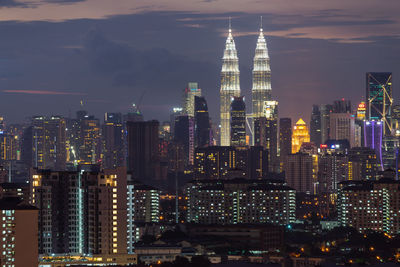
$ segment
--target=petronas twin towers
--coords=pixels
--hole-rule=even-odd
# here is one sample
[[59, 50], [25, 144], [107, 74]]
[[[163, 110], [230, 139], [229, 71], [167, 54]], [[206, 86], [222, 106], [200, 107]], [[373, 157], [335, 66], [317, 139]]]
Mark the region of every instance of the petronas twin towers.
[[[231, 125], [230, 110], [231, 100], [234, 96], [237, 97], [241, 95], [240, 84], [240, 79], [239, 62], [236, 48], [232, 33], [230, 25], [223, 57], [223, 61], [221, 73], [220, 104], [220, 120], [221, 124], [220, 135], [220, 146], [230, 146], [231, 139], [230, 137]], [[267, 44], [263, 32], [262, 26], [261, 26], [255, 51], [253, 71], [252, 96], [252, 113], [251, 117], [256, 118], [265, 117], [265, 101], [271, 101], [271, 78], [270, 61], [268, 53]]]

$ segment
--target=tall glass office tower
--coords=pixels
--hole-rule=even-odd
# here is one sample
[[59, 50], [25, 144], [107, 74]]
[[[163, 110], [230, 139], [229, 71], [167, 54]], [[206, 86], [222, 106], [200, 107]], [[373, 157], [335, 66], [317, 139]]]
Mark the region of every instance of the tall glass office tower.
[[367, 120], [374, 120], [378, 121], [381, 120], [384, 122], [383, 133], [385, 135], [390, 135], [392, 128], [392, 118], [391, 118], [393, 98], [392, 97], [392, 73], [388, 72], [368, 72], [366, 75], [366, 89], [367, 111]]

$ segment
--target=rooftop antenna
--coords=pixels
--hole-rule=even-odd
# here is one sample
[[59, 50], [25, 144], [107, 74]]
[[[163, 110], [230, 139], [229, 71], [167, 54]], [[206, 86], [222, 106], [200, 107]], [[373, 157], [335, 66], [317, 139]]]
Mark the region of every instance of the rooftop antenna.
[[233, 32], [232, 31], [231, 26], [231, 17], [229, 17], [229, 33]]
[[263, 23], [262, 16], [260, 16], [260, 31], [263, 31]]

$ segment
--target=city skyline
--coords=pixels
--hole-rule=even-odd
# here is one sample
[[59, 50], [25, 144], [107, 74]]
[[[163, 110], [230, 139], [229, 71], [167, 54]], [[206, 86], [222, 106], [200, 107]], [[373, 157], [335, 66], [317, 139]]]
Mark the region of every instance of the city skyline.
[[[304, 7], [294, 6], [289, 8], [278, 4], [272, 4], [255, 12], [255, 4], [251, 4], [239, 13], [238, 4], [233, 1], [228, 11], [221, 8], [223, 1], [214, 1], [206, 4], [215, 9], [214, 13], [194, 3], [193, 9], [196, 13], [183, 10], [173, 11], [174, 3], [166, 4], [164, 9], [151, 6], [144, 10], [137, 1], [135, 9], [121, 10], [121, 6], [128, 7], [129, 3], [121, 0], [114, 8], [103, 8], [107, 3], [101, 1], [102, 11], [89, 11], [84, 7], [92, 1], [66, 1], [48, 2], [28, 7], [17, 1], [6, 1], [0, 9], [1, 18], [0, 31], [4, 38], [0, 55], [0, 105], [7, 122], [20, 122], [31, 115], [69, 115], [80, 109], [80, 100], [84, 100], [84, 109], [99, 117], [106, 112], [128, 112], [133, 102], [137, 103], [144, 93], [140, 106], [146, 119], [167, 120], [173, 106], [180, 106], [181, 92], [188, 82], [198, 82], [208, 103], [210, 114], [215, 124], [219, 121], [219, 74], [222, 54], [228, 27], [228, 17], [232, 16], [232, 28], [238, 52], [242, 93], [246, 98], [247, 112], [251, 112], [251, 72], [254, 49], [259, 31], [259, 16], [263, 15], [263, 25], [271, 59], [273, 96], [280, 104], [279, 117], [292, 117], [294, 121], [301, 117], [308, 122], [313, 103], [329, 103], [331, 99], [349, 98], [354, 105], [365, 99], [358, 98], [365, 90], [365, 73], [369, 71], [392, 71], [394, 99], [398, 97], [397, 88], [398, 34], [395, 26], [399, 23], [394, 14], [398, 8], [393, 1], [387, 1], [385, 11], [374, 1], [368, 1], [362, 8], [355, 4], [344, 4], [340, 10], [337, 3], [320, 6], [314, 1], [305, 1]], [[68, 14], [60, 11], [62, 6], [66, 10], [82, 9], [81, 14]], [[40, 17], [37, 13], [51, 7], [55, 12], [45, 12], [47, 17]], [[375, 7], [374, 14], [366, 7]], [[21, 108], [15, 109], [15, 103], [20, 103]], [[375, 15], [376, 9], [381, 11], [380, 15]], [[39, 104], [46, 101], [46, 106]]]

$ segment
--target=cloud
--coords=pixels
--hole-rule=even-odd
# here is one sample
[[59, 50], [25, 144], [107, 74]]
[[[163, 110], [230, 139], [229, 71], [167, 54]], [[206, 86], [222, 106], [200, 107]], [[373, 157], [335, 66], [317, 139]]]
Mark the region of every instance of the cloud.
[[43, 2], [52, 3], [67, 4], [77, 3], [78, 2], [83, 2], [87, 0], [46, 0]]
[[1, 92], [7, 93], [22, 94], [26, 94], [45, 95], [69, 95], [82, 96], [86, 95], [85, 93], [71, 92], [52, 91], [42, 90], [4, 90]]
[[7, 7], [26, 7], [27, 5], [28, 4], [19, 1], [13, 0], [0, 0], [0, 8]]
[[203, 28], [206, 26], [199, 24], [185, 24], [182, 26], [186, 27], [193, 28]]
[[205, 62], [191, 60], [178, 54], [174, 54], [164, 48], [156, 48], [140, 50], [130, 45], [110, 40], [100, 30], [92, 30], [85, 38], [84, 49], [80, 50], [84, 58], [86, 58], [93, 71], [105, 77], [112, 77], [113, 85], [118, 87], [135, 86], [144, 86], [148, 88], [160, 88], [169, 83], [177, 83], [184, 77], [193, 77], [196, 72], [201, 73], [207, 72], [208, 67]]

